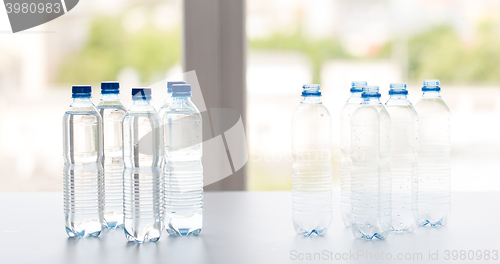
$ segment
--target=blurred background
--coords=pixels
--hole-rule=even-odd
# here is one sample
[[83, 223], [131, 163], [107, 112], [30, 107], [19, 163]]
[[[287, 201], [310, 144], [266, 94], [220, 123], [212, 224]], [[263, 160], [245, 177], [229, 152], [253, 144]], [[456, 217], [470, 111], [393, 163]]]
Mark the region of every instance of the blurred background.
[[[324, 102], [333, 118], [334, 166], [334, 183], [339, 186], [339, 119], [340, 109], [349, 96], [350, 80], [364, 80], [381, 88], [383, 103], [388, 99], [389, 82], [408, 82], [411, 101], [416, 104], [423, 79], [441, 79], [442, 94], [452, 110], [452, 191], [500, 191], [500, 34], [500, 0], [271, 0], [246, 0], [246, 123], [249, 157], [247, 167], [246, 188], [251, 191], [291, 189], [291, 114], [300, 101], [301, 86], [305, 83], [321, 83]], [[163, 79], [174, 79], [182, 73], [183, 37], [183, 0], [106, 0], [83, 0], [66, 15], [40, 26], [12, 35], [4, 5], [0, 10], [0, 191], [62, 191], [62, 115], [71, 102], [70, 86], [74, 84], [92, 84], [94, 92], [92, 101], [99, 101], [99, 83], [104, 80], [118, 80], [127, 91], [133, 86], [147, 86]], [[165, 88], [153, 91], [153, 104], [158, 108], [166, 95]], [[120, 96], [127, 106], [131, 103], [127, 92]]]

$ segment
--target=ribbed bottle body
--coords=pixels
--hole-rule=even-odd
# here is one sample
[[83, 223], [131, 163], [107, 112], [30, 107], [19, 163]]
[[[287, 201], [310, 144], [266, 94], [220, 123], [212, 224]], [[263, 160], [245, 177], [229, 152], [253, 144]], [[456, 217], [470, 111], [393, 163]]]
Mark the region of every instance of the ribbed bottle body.
[[107, 227], [111, 229], [119, 228], [123, 227], [123, 176], [124, 166], [122, 157], [123, 153], [123, 119], [126, 113], [126, 110], [121, 103], [117, 102], [113, 104], [108, 104], [102, 102], [98, 104], [97, 108], [103, 120], [103, 125], [104, 157], [103, 161], [104, 177], [104, 218]]
[[355, 237], [368, 240], [374, 238], [385, 239], [391, 230], [391, 172], [390, 168], [391, 148], [391, 120], [389, 115], [383, 106], [379, 103], [361, 104], [353, 114], [351, 120], [351, 158], [353, 162], [351, 173], [351, 223], [352, 231]]
[[128, 111], [123, 121], [123, 159], [125, 168], [123, 175], [124, 182], [123, 186], [124, 208], [124, 228], [126, 236], [129, 241], [143, 242], [148, 241], [156, 241], [160, 238], [163, 226], [163, 179], [161, 175], [162, 152], [161, 145], [162, 145], [160, 131], [159, 118], [154, 108], [145, 102], [138, 102], [134, 101], [134, 105]]
[[163, 133], [165, 162], [164, 166], [165, 188], [165, 227], [167, 232], [171, 235], [178, 235], [182, 236], [191, 235], [197, 235], [201, 232], [203, 224], [203, 175], [202, 156], [203, 152], [202, 145], [202, 120], [200, 112], [188, 97], [174, 97], [170, 105], [165, 109], [159, 110], [162, 114], [161, 120], [163, 129]]
[[352, 115], [362, 101], [360, 93], [356, 96], [351, 96], [351, 97], [342, 108], [340, 116], [341, 121], [340, 125], [341, 135], [340, 143], [341, 153], [340, 170], [341, 192], [341, 214], [343, 222], [348, 228], [351, 224], [351, 204], [350, 206], [351, 190], [350, 186], [351, 182], [350, 175], [352, 167], [351, 152], [351, 127], [350, 123]]
[[322, 235], [326, 234], [331, 223], [332, 217], [332, 170], [331, 159], [332, 155], [331, 142], [331, 118], [329, 112], [319, 99], [319, 95], [310, 97], [304, 97], [304, 99], [294, 112], [292, 118], [292, 155], [293, 159], [292, 172], [292, 217], [294, 228], [299, 235], [309, 236], [313, 234]]
[[102, 118], [89, 100], [77, 99], [63, 116], [63, 134], [64, 176], [63, 180], [65, 225], [67, 234], [71, 237], [79, 237], [98, 236], [101, 232], [104, 223], [103, 214], [103, 186], [102, 151], [103, 147], [102, 142]]
[[451, 185], [450, 154], [451, 147], [450, 136], [450, 126], [451, 116], [449, 108], [445, 102], [436, 91], [436, 96], [425, 96], [417, 103], [415, 107], [419, 116], [419, 142], [418, 165], [418, 224], [421, 226], [442, 226], [447, 224], [451, 213]]
[[418, 176], [417, 158], [418, 154], [418, 117], [417, 113], [405, 96], [392, 96], [386, 104], [386, 108], [391, 117], [392, 140], [391, 163], [392, 197], [392, 230], [397, 233], [406, 232], [413, 232], [417, 226]]

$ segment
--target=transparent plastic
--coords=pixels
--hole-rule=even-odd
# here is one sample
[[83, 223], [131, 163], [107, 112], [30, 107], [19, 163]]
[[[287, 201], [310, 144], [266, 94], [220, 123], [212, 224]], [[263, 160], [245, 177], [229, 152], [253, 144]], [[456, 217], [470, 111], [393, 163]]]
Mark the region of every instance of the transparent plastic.
[[147, 241], [155, 242], [160, 238], [163, 226], [163, 178], [161, 174], [161, 167], [163, 156], [161, 147], [163, 144], [161, 138], [159, 123], [159, 116], [148, 99], [138, 96], [133, 98], [133, 104], [128, 111], [124, 118], [123, 125], [123, 156], [125, 168], [124, 173], [124, 230], [128, 240], [141, 243]]
[[169, 235], [177, 235], [181, 236], [192, 235], [197, 235], [201, 232], [203, 223], [203, 178], [202, 155], [203, 151], [202, 146], [202, 118], [199, 111], [188, 96], [173, 96], [170, 104], [166, 108], [159, 110], [162, 114], [161, 121], [163, 129], [165, 161], [164, 169], [165, 181], [165, 228]]
[[439, 89], [432, 89], [437, 86], [425, 87], [421, 90], [431, 90], [429, 91], [424, 91], [422, 97], [417, 103], [415, 107], [419, 116], [419, 142], [418, 165], [418, 224], [421, 226], [433, 226], [431, 227], [443, 226], [448, 223], [451, 212], [451, 196], [450, 151], [451, 147], [450, 136], [450, 123], [451, 115], [449, 107], [440, 95]]
[[123, 227], [123, 174], [124, 166], [122, 158], [123, 150], [123, 142], [122, 138], [123, 128], [123, 119], [127, 111], [120, 100], [117, 93], [115, 94], [103, 94], [101, 99], [97, 106], [97, 108], [102, 118], [103, 122], [104, 160], [103, 158], [104, 180], [104, 218], [106, 227], [112, 229]]
[[392, 231], [397, 233], [408, 232], [413, 232], [417, 225], [417, 197], [418, 183], [417, 166], [418, 144], [418, 115], [410, 101], [407, 98], [406, 84], [391, 84], [390, 98], [386, 103], [386, 109], [390, 115], [391, 119], [392, 138], [391, 165], [392, 205]]
[[390, 169], [391, 147], [391, 118], [379, 99], [378, 87], [364, 86], [362, 95], [363, 101], [351, 116], [351, 156], [353, 163], [351, 173], [351, 228], [355, 237], [367, 240], [375, 238], [385, 239], [391, 231], [391, 173]]
[[350, 175], [352, 164], [350, 149], [351, 151], [351, 129], [350, 122], [352, 114], [357, 108], [363, 100], [361, 99], [362, 87], [366, 85], [366, 82], [352, 82], [351, 91], [351, 95], [343, 107], [340, 114], [341, 120], [340, 126], [341, 132], [341, 140], [340, 144], [341, 150], [340, 175], [341, 187], [341, 214], [343, 222], [348, 228], [351, 224], [351, 206], [350, 200], [351, 196], [350, 181]]
[[[308, 236], [315, 234], [322, 236], [326, 234], [331, 223], [332, 217], [332, 170], [331, 159], [332, 155], [331, 136], [331, 118], [327, 108], [323, 105], [317, 92], [312, 92], [308, 91], [299, 105], [295, 110], [292, 116], [292, 154], [293, 158], [292, 175], [292, 216], [294, 228], [298, 234]], [[310, 90], [310, 87], [304, 87], [304, 90]], [[319, 91], [319, 85], [315, 88]]]
[[90, 100], [90, 97], [74, 98], [73, 102], [65, 113], [63, 119], [63, 145], [64, 167], [64, 205], [65, 225], [68, 236], [73, 237], [94, 237], [99, 236], [104, 225], [103, 212], [103, 172], [102, 165], [103, 153], [102, 130], [102, 120], [100, 115]]

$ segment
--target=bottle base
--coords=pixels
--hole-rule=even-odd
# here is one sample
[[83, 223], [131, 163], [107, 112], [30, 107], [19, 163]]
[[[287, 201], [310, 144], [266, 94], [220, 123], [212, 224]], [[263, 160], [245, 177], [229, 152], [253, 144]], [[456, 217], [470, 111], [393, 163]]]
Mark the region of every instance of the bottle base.
[[202, 228], [203, 216], [201, 211], [196, 212], [176, 213], [169, 213], [166, 217], [166, 221], [165, 225], [166, 231], [169, 235], [174, 236], [180, 236], [197, 235], [201, 232]]
[[105, 213], [104, 216], [105, 224], [105, 228], [112, 229], [110, 230], [123, 228], [123, 214], [121, 213], [112, 212], [108, 213]]
[[81, 238], [92, 237], [97, 237], [101, 234], [102, 230], [102, 225], [98, 222], [92, 223], [88, 223], [87, 221], [87, 223], [76, 225], [72, 228], [66, 226], [66, 232], [69, 237], [77, 237]]
[[323, 236], [327, 234], [328, 228], [323, 228], [325, 229], [318, 230], [316, 229], [310, 230], [296, 229], [297, 234], [305, 237], [309, 237], [315, 235], [319, 236]]
[[125, 235], [128, 241], [131, 242], [141, 243], [148, 242], [156, 242], [160, 239], [161, 233], [161, 231], [157, 229], [153, 228], [149, 228], [140, 232], [129, 232], [126, 227], [124, 229]]
[[192, 230], [188, 229], [181, 229], [177, 230], [173, 229], [166, 229], [167, 233], [171, 236], [187, 236], [192, 235], [197, 236], [201, 231], [201, 229]]
[[445, 219], [441, 219], [437, 221], [424, 220], [420, 220], [419, 222], [419, 226], [422, 227], [438, 227], [445, 226], [447, 225], [447, 221], [443, 220]]
[[365, 229], [356, 225], [352, 225], [352, 230], [353, 234], [356, 239], [368, 240], [372, 240], [376, 239], [381, 240], [385, 240], [389, 234], [391, 230], [383, 231], [375, 231], [380, 228], [375, 228], [367, 226], [366, 228], [370, 230], [368, 230], [363, 231], [362, 229]]

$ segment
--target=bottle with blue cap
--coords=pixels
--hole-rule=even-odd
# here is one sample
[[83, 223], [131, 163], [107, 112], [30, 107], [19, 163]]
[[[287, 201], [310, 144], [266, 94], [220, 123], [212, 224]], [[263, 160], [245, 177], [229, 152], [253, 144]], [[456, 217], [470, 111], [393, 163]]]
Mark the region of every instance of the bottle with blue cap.
[[409, 232], [413, 232], [417, 226], [417, 197], [418, 183], [417, 166], [418, 144], [418, 116], [416, 111], [407, 97], [408, 92], [405, 83], [391, 83], [389, 92], [390, 98], [386, 103], [385, 106], [391, 118], [392, 139], [391, 162], [392, 200], [392, 231], [398, 233]]
[[351, 172], [351, 229], [356, 238], [370, 240], [374, 238], [384, 240], [391, 231], [391, 172], [390, 168], [391, 150], [391, 117], [380, 101], [379, 86], [364, 86], [362, 96], [363, 101], [351, 116], [351, 158], [353, 162]]
[[126, 237], [129, 241], [134, 241], [140, 243], [148, 241], [157, 242], [161, 235], [163, 226], [163, 178], [161, 172], [161, 167], [163, 156], [162, 140], [159, 115], [151, 104], [151, 88], [132, 88], [132, 95], [133, 104], [128, 110], [123, 121], [123, 159], [125, 168], [123, 176], [124, 180], [124, 229]]
[[122, 158], [123, 146], [122, 138], [123, 126], [123, 119], [127, 111], [123, 105], [119, 97], [119, 82], [101, 82], [101, 93], [102, 97], [97, 106], [97, 108], [103, 120], [103, 136], [104, 156], [103, 160], [104, 176], [104, 214], [105, 226], [110, 229], [120, 228], [123, 227], [123, 169], [124, 167]]
[[362, 91], [362, 87], [367, 85], [367, 81], [353, 81], [351, 84], [350, 97], [344, 105], [341, 111], [340, 116], [341, 121], [340, 126], [341, 131], [340, 136], [341, 157], [340, 168], [341, 192], [341, 215], [344, 223], [348, 228], [351, 224], [351, 211], [350, 198], [351, 194], [350, 185], [350, 175], [352, 164], [351, 156], [350, 152], [351, 148], [351, 127], [350, 122], [352, 114], [363, 100], [361, 97]]
[[63, 146], [64, 168], [64, 210], [66, 233], [71, 237], [94, 237], [99, 236], [104, 225], [103, 210], [103, 170], [102, 165], [103, 155], [102, 122], [101, 116], [90, 100], [91, 94], [91, 86], [82, 85], [84, 86], [72, 86], [72, 94], [73, 102], [66, 111], [63, 118]]
[[434, 227], [443, 226], [448, 223], [451, 211], [451, 194], [450, 151], [451, 147], [450, 136], [450, 132], [451, 114], [448, 106], [440, 94], [440, 82], [437, 80], [424, 80], [422, 90], [423, 94], [421, 98], [417, 103], [415, 107], [419, 117], [418, 133], [419, 137], [418, 170], [418, 224], [421, 226], [429, 226]]
[[292, 217], [294, 229], [299, 235], [308, 236], [315, 234], [321, 236], [326, 234], [331, 223], [332, 217], [332, 167], [331, 163], [332, 153], [331, 128], [331, 117], [328, 110], [321, 102], [321, 97], [320, 86], [316, 84], [303, 85], [302, 100], [293, 113], [292, 118], [292, 156], [293, 160], [292, 171]]
[[164, 168], [165, 186], [165, 228], [169, 235], [176, 236], [198, 235], [201, 232], [203, 223], [203, 175], [202, 156], [203, 152], [202, 123], [202, 117], [199, 111], [191, 100], [191, 84], [172, 84], [172, 102], [165, 110], [160, 118], [162, 123], [164, 143], [165, 151], [164, 150], [165, 160]]

